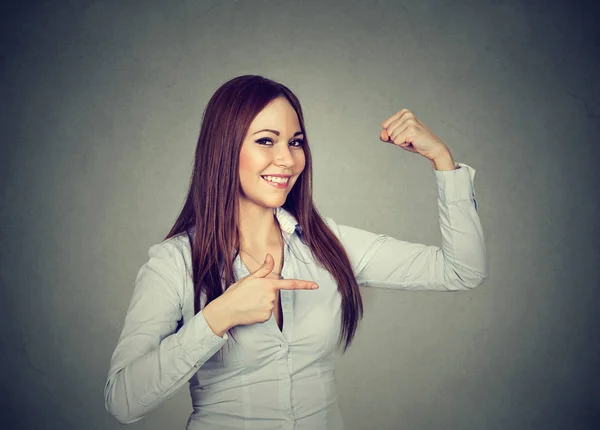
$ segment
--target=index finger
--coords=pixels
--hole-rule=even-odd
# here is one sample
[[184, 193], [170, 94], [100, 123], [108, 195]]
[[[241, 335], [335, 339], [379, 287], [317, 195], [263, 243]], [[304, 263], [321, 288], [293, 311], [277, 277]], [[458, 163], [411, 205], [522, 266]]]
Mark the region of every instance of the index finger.
[[308, 281], [293, 279], [285, 279], [283, 280], [279, 280], [274, 283], [274, 289], [277, 290], [283, 289], [288, 290], [296, 290], [300, 289], [309, 290], [317, 289], [318, 285], [312, 281]]
[[399, 119], [402, 115], [408, 111], [409, 110], [405, 108], [397, 112], [388, 118], [382, 123], [382, 127], [385, 129], [394, 121], [397, 119]]

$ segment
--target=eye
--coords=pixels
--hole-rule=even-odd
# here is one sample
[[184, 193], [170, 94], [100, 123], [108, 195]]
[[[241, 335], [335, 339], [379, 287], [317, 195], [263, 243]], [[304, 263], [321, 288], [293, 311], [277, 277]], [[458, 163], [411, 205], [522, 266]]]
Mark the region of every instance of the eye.
[[255, 142], [260, 144], [268, 146], [267, 142], [270, 142], [268, 143], [272, 144], [272, 139], [268, 138], [262, 138], [255, 141]]
[[[262, 139], [257, 139], [255, 142], [261, 145], [266, 146], [272, 146], [274, 141], [270, 138], [260, 138]], [[290, 145], [294, 147], [302, 147], [304, 144], [304, 139], [296, 139], [292, 141], [290, 141]]]

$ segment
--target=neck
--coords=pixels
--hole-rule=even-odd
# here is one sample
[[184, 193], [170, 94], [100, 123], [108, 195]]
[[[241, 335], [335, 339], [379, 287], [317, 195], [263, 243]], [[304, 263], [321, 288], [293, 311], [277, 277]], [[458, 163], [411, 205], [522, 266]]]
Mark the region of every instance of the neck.
[[253, 250], [261, 250], [266, 247], [279, 245], [280, 239], [280, 229], [272, 208], [261, 207], [253, 204], [244, 204], [240, 203], [240, 207], [238, 221], [238, 225], [240, 237], [240, 249], [249, 252]]

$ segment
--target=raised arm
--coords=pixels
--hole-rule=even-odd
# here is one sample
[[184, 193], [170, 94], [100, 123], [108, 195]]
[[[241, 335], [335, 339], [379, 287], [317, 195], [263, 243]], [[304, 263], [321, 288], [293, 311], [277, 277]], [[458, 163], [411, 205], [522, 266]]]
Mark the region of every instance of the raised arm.
[[185, 272], [182, 255], [172, 243], [164, 242], [151, 247], [148, 253], [150, 260], [141, 267], [136, 278], [134, 292], [125, 319], [124, 326], [112, 358], [104, 393], [106, 410], [119, 422], [125, 424], [137, 421], [173, 394], [190, 379], [197, 370], [227, 342], [227, 333], [222, 337], [215, 335], [208, 325], [201, 311], [177, 331], [178, 322], [182, 319], [182, 306], [184, 294]]
[[340, 240], [349, 256], [359, 284], [369, 286], [394, 289], [415, 290], [458, 291], [473, 288], [481, 284], [488, 275], [484, 237], [475, 202], [473, 188], [474, 169], [464, 163], [457, 163], [458, 169], [443, 171], [434, 170], [437, 184], [439, 220], [442, 237], [442, 247], [407, 242], [382, 234], [378, 234], [344, 225], [339, 225], [329, 218], [325, 218]]

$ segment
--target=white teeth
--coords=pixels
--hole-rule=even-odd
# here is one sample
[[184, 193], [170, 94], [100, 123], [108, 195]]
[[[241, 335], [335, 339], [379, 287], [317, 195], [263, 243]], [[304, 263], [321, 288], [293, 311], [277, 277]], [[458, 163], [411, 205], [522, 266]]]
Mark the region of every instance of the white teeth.
[[282, 183], [287, 183], [289, 179], [290, 178], [284, 178], [269, 176], [264, 176], [262, 177], [271, 182]]

